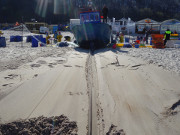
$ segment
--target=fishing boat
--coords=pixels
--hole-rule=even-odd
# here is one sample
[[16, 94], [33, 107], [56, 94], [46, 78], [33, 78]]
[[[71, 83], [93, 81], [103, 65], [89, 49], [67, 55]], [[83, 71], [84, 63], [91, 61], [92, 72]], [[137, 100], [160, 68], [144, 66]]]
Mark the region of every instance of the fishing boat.
[[80, 47], [85, 48], [91, 48], [92, 44], [94, 48], [95, 49], [102, 48], [106, 46], [110, 41], [111, 31], [111, 26], [105, 23], [101, 23], [100, 14], [99, 12], [95, 11], [85, 11], [80, 13], [80, 25], [77, 25], [72, 28], [72, 31], [76, 39], [76, 40]]

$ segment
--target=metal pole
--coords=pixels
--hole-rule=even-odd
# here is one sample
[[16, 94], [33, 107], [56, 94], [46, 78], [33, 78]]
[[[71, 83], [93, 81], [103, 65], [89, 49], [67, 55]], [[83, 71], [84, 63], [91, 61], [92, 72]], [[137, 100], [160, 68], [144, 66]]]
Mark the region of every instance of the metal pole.
[[22, 19], [22, 42], [21, 47], [23, 47], [23, 16]]

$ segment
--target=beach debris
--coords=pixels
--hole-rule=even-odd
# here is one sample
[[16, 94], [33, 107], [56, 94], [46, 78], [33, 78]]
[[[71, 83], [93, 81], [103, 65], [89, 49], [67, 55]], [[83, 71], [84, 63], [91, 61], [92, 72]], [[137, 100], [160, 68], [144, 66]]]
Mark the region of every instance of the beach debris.
[[118, 59], [118, 56], [116, 56], [116, 61], [109, 64], [107, 65], [114, 65], [118, 67], [122, 66], [123, 67], [126, 65], [120, 65], [120, 63]]
[[180, 100], [178, 101], [172, 105], [173, 106], [169, 109], [174, 110], [180, 105]]
[[167, 117], [175, 115], [179, 112], [180, 112], [180, 108], [177, 106], [180, 106], [180, 100], [179, 100], [173, 104], [170, 108], [166, 108], [166, 111], [162, 113], [164, 117]]
[[70, 121], [69, 120], [66, 116], [62, 115], [60, 116], [47, 117], [41, 116], [36, 118], [32, 118], [27, 120], [20, 120], [9, 123], [3, 124], [0, 125], [0, 134], [7, 135], [11, 135], [15, 134], [22, 135], [30, 135], [34, 134], [53, 135], [58, 134], [69, 135], [69, 134], [73, 135], [77, 135], [78, 128], [76, 122]]
[[123, 129], [119, 130], [115, 129], [118, 127], [112, 124], [110, 128], [109, 127], [109, 131], [105, 134], [108, 135], [125, 135], [125, 133]]

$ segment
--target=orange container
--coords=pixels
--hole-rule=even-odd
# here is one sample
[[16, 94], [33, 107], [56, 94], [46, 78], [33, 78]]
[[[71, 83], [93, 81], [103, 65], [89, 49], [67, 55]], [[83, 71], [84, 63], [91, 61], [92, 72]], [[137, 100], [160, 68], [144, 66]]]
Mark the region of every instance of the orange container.
[[164, 43], [164, 41], [162, 40], [152, 40], [152, 43], [156, 44], [159, 43]]
[[139, 44], [140, 44], [140, 40], [136, 40], [136, 43]]
[[164, 35], [162, 34], [151, 34], [151, 37], [154, 38], [164, 38]]

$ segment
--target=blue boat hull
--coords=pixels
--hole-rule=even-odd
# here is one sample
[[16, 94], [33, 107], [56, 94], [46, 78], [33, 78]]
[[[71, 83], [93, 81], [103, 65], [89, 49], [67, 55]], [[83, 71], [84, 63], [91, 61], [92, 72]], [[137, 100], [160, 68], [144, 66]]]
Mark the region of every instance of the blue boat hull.
[[88, 24], [83, 24], [75, 26], [72, 29], [72, 31], [80, 47], [85, 48], [90, 48], [91, 44], [93, 43], [95, 49], [102, 48], [106, 46], [110, 41], [111, 32], [111, 28], [108, 24], [104, 23], [86, 23]]

